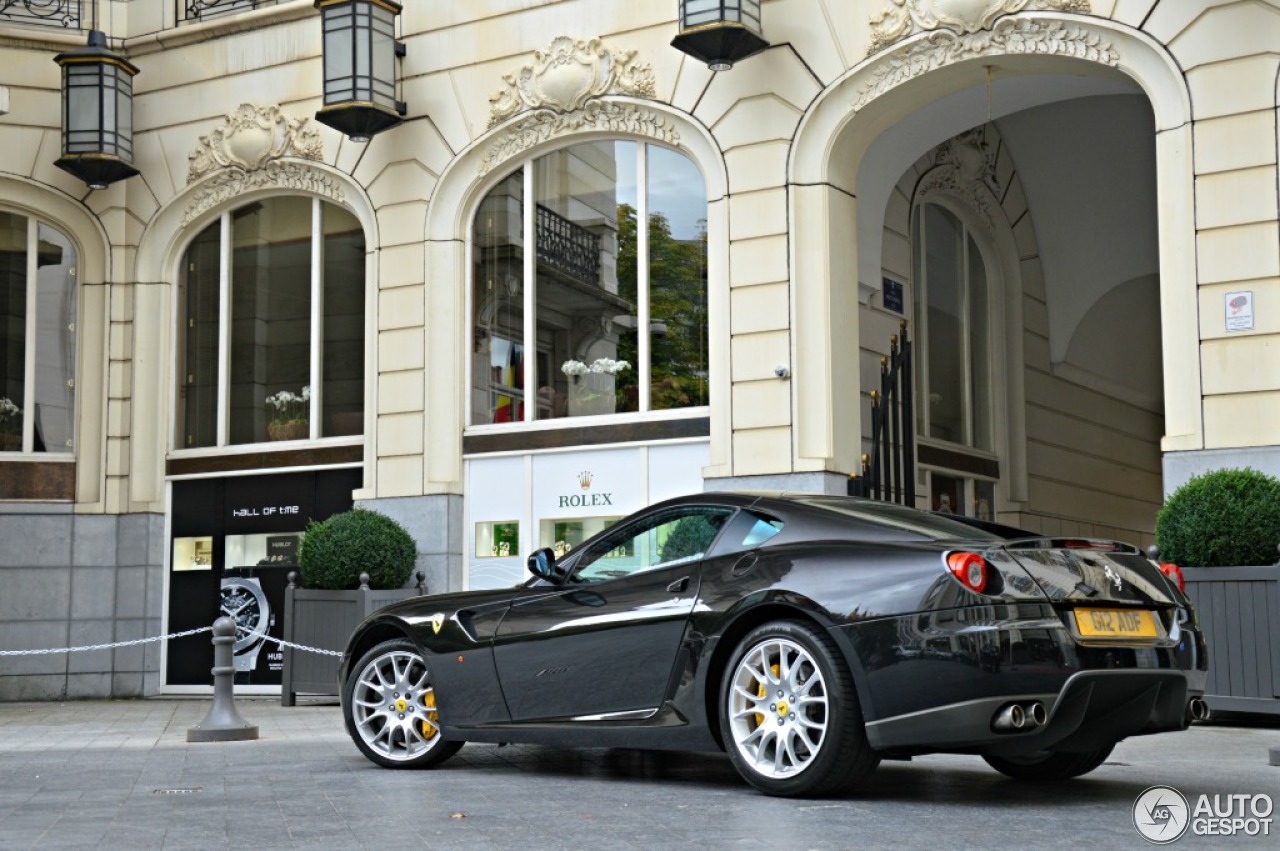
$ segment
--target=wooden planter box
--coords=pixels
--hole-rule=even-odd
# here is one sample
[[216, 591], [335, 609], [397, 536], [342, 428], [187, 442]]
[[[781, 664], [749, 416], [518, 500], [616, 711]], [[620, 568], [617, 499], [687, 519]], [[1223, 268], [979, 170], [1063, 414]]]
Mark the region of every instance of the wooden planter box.
[[[293, 574], [285, 593], [283, 620], [283, 637], [287, 641], [304, 646], [336, 651], [342, 651], [357, 625], [375, 611], [392, 603], [424, 594], [423, 574], [418, 572], [418, 586], [388, 590], [375, 590], [365, 587], [355, 590], [331, 591], [296, 587]], [[341, 657], [283, 647], [281, 706], [295, 706], [297, 694], [339, 695], [338, 671]]]
[[1193, 600], [1208, 646], [1209, 667], [1205, 698], [1212, 710], [1280, 715], [1280, 566], [1254, 567], [1183, 568], [1187, 594]]

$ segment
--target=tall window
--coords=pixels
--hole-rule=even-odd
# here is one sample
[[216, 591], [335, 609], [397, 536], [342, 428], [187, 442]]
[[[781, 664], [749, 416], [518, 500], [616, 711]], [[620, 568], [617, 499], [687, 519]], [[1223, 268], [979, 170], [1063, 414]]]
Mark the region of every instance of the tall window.
[[346, 210], [316, 199], [277, 196], [230, 211], [195, 237], [183, 257], [180, 278], [180, 368], [178, 448], [197, 448], [361, 434], [363, 429], [365, 242], [358, 220]]
[[74, 448], [74, 372], [77, 338], [77, 254], [68, 237], [31, 217], [0, 211], [0, 452], [71, 453]]
[[[916, 208], [914, 226], [916, 296], [915, 300], [917, 360], [917, 427], [922, 440], [931, 440], [949, 451], [932, 455], [949, 460], [955, 469], [929, 472], [931, 501], [933, 509], [990, 517], [993, 482], [965, 475], [964, 467], [979, 467], [978, 461], [966, 462], [966, 456], [989, 458], [994, 450], [988, 276], [982, 253], [964, 222], [945, 207], [927, 202]], [[922, 449], [919, 456], [923, 464], [932, 454]]]
[[708, 404], [706, 193], [701, 174], [686, 157], [669, 149], [628, 141], [603, 141], [572, 146], [529, 162], [493, 189], [480, 205], [473, 226], [472, 337], [470, 423], [485, 424], [697, 407]]

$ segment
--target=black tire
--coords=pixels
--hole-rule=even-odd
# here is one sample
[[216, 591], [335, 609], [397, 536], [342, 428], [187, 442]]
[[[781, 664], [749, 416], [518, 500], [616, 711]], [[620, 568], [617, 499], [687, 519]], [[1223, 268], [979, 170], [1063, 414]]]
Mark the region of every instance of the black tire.
[[993, 768], [1003, 774], [1017, 779], [1037, 781], [1060, 781], [1081, 776], [1094, 770], [1103, 764], [1114, 748], [1114, 744], [1098, 750], [1085, 752], [1046, 753], [1025, 757], [1009, 757], [983, 756], [984, 760]]
[[748, 783], [766, 794], [782, 797], [816, 797], [849, 790], [876, 767], [880, 759], [870, 747], [851, 674], [832, 641], [816, 629], [796, 621], [775, 621], [759, 626], [745, 636], [735, 650], [725, 671], [718, 703], [720, 726], [726, 749], [736, 770]]
[[358, 748], [370, 761], [387, 768], [428, 768], [439, 764], [457, 752], [464, 742], [444, 740], [439, 728], [434, 693], [426, 663], [412, 642], [406, 639], [395, 639], [377, 645], [361, 657], [344, 684], [344, 716], [347, 729]]

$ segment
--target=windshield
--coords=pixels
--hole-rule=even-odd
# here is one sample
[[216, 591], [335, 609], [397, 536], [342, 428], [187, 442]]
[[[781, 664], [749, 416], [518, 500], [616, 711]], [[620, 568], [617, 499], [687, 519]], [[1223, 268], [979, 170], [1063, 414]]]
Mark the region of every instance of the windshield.
[[795, 497], [794, 502], [823, 510], [843, 514], [861, 521], [908, 532], [933, 540], [951, 540], [958, 539], [995, 542], [1004, 540], [991, 533], [943, 515], [929, 513], [890, 503], [836, 496], [811, 495]]

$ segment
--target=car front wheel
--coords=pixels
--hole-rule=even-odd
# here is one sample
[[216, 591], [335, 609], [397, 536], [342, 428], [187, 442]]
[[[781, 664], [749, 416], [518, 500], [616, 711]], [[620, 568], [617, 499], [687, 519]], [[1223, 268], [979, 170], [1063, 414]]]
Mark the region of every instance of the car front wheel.
[[348, 731], [361, 752], [374, 763], [389, 768], [426, 768], [441, 763], [459, 750], [463, 743], [443, 740], [440, 730], [434, 689], [426, 662], [408, 639], [396, 639], [379, 644], [366, 653], [353, 668], [345, 686], [345, 720]]
[[814, 628], [794, 621], [775, 621], [752, 630], [736, 647], [724, 680], [719, 704], [721, 729], [730, 758], [743, 779], [767, 794], [786, 797], [818, 796], [849, 789], [877, 766], [879, 760], [869, 746], [851, 675], [831, 641]]
[[1007, 776], [1019, 779], [1039, 781], [1060, 781], [1084, 775], [1101, 766], [1113, 750], [1114, 744], [1089, 752], [1048, 753], [1025, 757], [1006, 757], [984, 756], [984, 760], [993, 768]]

